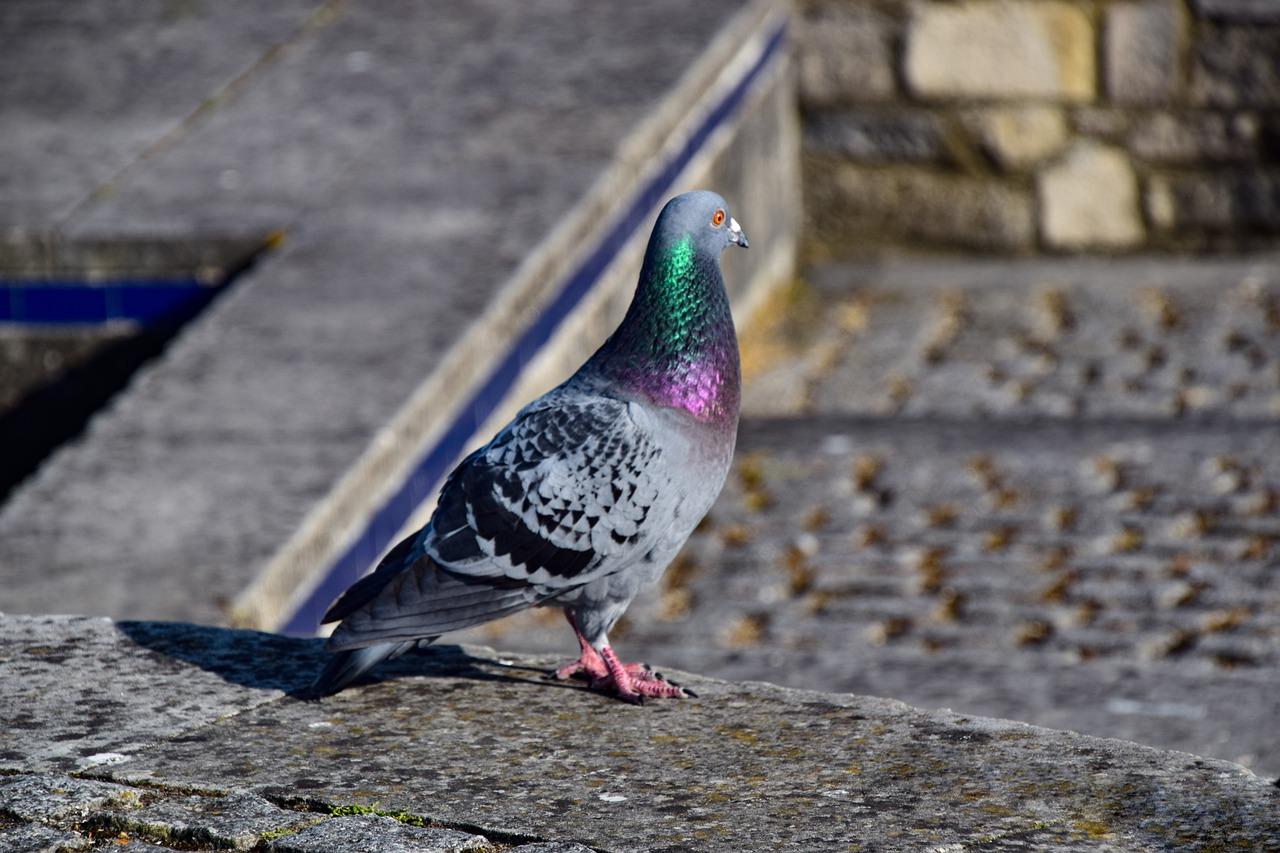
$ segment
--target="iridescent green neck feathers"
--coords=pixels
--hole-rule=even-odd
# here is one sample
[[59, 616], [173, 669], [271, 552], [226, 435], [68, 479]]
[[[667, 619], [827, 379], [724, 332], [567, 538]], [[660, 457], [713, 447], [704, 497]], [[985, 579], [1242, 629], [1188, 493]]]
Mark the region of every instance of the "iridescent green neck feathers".
[[656, 230], [646, 255], [637, 292], [623, 322], [589, 364], [629, 392], [660, 406], [683, 410], [702, 422], [736, 422], [741, 394], [737, 341], [717, 257], [702, 248], [688, 235], [665, 240]]

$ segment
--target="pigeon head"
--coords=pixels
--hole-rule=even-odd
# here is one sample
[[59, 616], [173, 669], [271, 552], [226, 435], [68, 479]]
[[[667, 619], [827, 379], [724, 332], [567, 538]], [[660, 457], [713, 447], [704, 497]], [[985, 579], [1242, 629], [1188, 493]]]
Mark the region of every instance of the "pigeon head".
[[651, 242], [668, 245], [673, 245], [688, 239], [697, 253], [716, 257], [731, 244], [747, 248], [749, 244], [746, 236], [737, 222], [730, 214], [726, 201], [716, 193], [704, 190], [696, 190], [676, 196], [664, 206], [655, 225]]

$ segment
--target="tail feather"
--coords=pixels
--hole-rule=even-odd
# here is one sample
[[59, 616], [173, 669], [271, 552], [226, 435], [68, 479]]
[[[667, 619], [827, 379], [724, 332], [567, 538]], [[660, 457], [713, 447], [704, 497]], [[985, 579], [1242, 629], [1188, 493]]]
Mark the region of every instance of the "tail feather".
[[334, 694], [345, 688], [382, 661], [398, 657], [417, 645], [416, 641], [373, 644], [362, 648], [352, 649], [336, 652], [330, 659], [320, 674], [307, 691], [307, 697], [316, 698]]
[[343, 593], [335, 603], [331, 605], [321, 621], [325, 623], [340, 621], [375, 599], [378, 595], [400, 572], [404, 571], [413, 551], [418, 534], [407, 536], [386, 555], [373, 572], [360, 579]]
[[408, 616], [366, 620], [353, 618], [341, 624], [330, 638], [327, 648], [339, 650], [357, 648], [373, 643], [394, 642], [431, 635], [436, 636], [491, 621], [528, 608], [532, 604], [526, 596], [501, 590], [482, 602], [464, 607], [446, 608], [427, 614], [413, 614]]
[[529, 586], [494, 585], [485, 580], [459, 577], [441, 569], [428, 555], [414, 551], [412, 536], [391, 551], [374, 572], [350, 588], [328, 611], [325, 621], [342, 620], [325, 645], [334, 655], [306, 694], [314, 698], [338, 692], [380, 662], [401, 655], [423, 640], [431, 640], [443, 633], [487, 622], [536, 604], [536, 592]]

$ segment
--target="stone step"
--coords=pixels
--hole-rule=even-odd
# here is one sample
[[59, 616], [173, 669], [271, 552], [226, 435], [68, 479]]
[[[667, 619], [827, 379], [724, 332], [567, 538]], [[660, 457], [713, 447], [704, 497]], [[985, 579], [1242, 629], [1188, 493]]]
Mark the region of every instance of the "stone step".
[[[526, 6], [396, 2], [392, 7], [294, 0], [264, 13], [241, 1], [170, 15], [159, 7], [115, 15], [22, 2], [0, 12], [0, 39], [21, 46], [0, 59], [7, 114], [23, 118], [0, 144], [5, 169], [4, 258], [38, 267], [51, 257], [101, 260], [115, 246], [149, 246], [157, 257], [198, 257], [206, 243], [280, 240], [95, 419], [81, 439], [58, 452], [0, 508], [0, 564], [7, 580], [0, 606], [9, 611], [166, 617], [312, 632], [328, 601], [363, 572], [423, 505], [474, 435], [565, 375], [601, 341], [629, 298], [652, 217], [665, 198], [692, 185], [713, 186], [730, 199], [752, 238], [750, 257], [726, 261], [735, 304], [746, 313], [770, 285], [789, 276], [797, 217], [797, 129], [783, 43], [786, 10], [769, 0], [716, 0], [691, 6], [671, 0], [614, 8], [587, 1]], [[65, 61], [36, 61], [54, 51]]]

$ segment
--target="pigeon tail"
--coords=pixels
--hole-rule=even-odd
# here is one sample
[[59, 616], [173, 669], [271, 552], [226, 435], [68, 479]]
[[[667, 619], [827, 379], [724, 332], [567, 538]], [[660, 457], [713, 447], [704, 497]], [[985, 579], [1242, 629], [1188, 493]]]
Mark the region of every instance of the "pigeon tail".
[[417, 645], [417, 641], [382, 643], [361, 648], [337, 652], [330, 659], [323, 670], [313, 683], [304, 693], [304, 698], [316, 699], [339, 692], [382, 661], [398, 657]]
[[320, 622], [324, 624], [342, 620], [373, 600], [397, 575], [404, 570], [414, 554], [414, 546], [421, 533], [420, 531], [405, 538], [386, 554], [375, 570], [362, 578], [349, 588], [328, 610]]
[[375, 582], [360, 593], [365, 602], [346, 616], [325, 645], [330, 651], [343, 651], [383, 644], [434, 638], [444, 633], [491, 621], [535, 604], [538, 593], [530, 586], [496, 585], [488, 579], [464, 578], [442, 569], [429, 556], [423, 555], [405, 568], [378, 578], [383, 569], [370, 576]]

